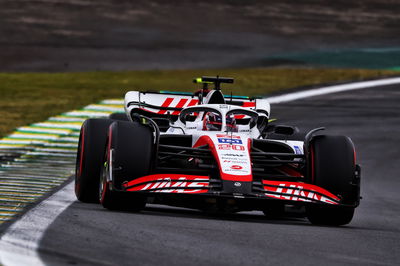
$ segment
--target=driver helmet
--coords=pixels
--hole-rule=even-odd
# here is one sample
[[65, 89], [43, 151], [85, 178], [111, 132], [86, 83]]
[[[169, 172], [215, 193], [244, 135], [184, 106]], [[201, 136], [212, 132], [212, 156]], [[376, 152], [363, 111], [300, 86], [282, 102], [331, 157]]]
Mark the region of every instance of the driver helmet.
[[236, 123], [236, 119], [235, 119], [234, 115], [228, 115], [226, 118], [226, 127], [228, 132], [237, 132], [238, 130]]
[[203, 122], [203, 130], [210, 131], [217, 131], [221, 130], [222, 122], [221, 116], [215, 113], [211, 112], [207, 112], [204, 117]]

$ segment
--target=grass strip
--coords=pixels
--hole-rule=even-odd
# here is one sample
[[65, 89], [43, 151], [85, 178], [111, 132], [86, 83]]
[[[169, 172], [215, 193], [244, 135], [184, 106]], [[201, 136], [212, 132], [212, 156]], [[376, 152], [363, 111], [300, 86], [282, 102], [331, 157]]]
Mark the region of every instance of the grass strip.
[[224, 91], [227, 95], [231, 91], [237, 95], [264, 95], [271, 92], [295, 87], [351, 80], [361, 80], [383, 76], [398, 75], [397, 71], [381, 70], [337, 69], [315, 69], [301, 68], [295, 69], [273, 68], [255, 68], [253, 69], [225, 69], [191, 70], [135, 71], [107, 72], [50, 73], [0, 73], [0, 138], [10, 134], [15, 128], [36, 122], [43, 121], [52, 116], [109, 98], [121, 99], [128, 90], [164, 90], [193, 92], [199, 87], [191, 82], [194, 77], [205, 75], [216, 75], [234, 77], [236, 82], [230, 86], [226, 85]]

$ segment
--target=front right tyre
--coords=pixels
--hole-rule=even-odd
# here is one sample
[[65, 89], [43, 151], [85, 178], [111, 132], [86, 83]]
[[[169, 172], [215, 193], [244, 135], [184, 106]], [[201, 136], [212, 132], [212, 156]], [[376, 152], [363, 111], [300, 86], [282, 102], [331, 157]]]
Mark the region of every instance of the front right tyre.
[[350, 223], [353, 217], [355, 208], [358, 204], [359, 200], [359, 182], [356, 175], [355, 150], [354, 145], [350, 138], [343, 136], [335, 136], [321, 135], [313, 138], [310, 144], [310, 152], [308, 161], [309, 165], [309, 182], [325, 189], [336, 195], [341, 199], [341, 203], [348, 206], [339, 206], [324, 204], [319, 205], [313, 204], [306, 206], [306, 215], [310, 222], [314, 224], [339, 226]]

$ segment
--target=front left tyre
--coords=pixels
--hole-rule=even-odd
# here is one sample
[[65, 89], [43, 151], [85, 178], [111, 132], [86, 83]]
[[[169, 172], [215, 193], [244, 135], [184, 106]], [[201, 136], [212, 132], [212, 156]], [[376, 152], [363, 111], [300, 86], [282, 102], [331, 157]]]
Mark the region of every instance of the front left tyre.
[[107, 141], [105, 156], [103, 161], [103, 165], [100, 177], [99, 194], [100, 203], [106, 208], [112, 210], [120, 210], [139, 211], [145, 207], [146, 201], [146, 197], [142, 194], [135, 192], [127, 192], [123, 191], [122, 187], [125, 182], [150, 174], [155, 160], [154, 137], [153, 133], [149, 127], [140, 124], [136, 122], [131, 122], [117, 121], [110, 125]]

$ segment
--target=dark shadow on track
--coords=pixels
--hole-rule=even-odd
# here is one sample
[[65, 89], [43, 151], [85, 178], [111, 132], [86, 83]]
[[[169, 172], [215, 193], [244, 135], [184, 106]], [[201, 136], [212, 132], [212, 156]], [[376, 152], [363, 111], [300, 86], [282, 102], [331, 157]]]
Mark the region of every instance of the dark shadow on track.
[[[208, 213], [197, 210], [185, 209], [186, 208], [164, 207], [156, 207], [150, 206], [145, 208], [144, 210], [139, 213], [129, 213], [133, 215], [142, 215], [158, 217], [175, 217], [191, 219], [217, 220], [222, 221], [238, 222], [259, 223], [266, 224], [264, 223], [278, 224], [309, 225], [309, 222], [305, 218], [284, 216], [278, 217], [266, 217], [260, 212], [242, 212], [229, 214], [223, 213]], [[130, 212], [123, 212], [128, 213]]]

